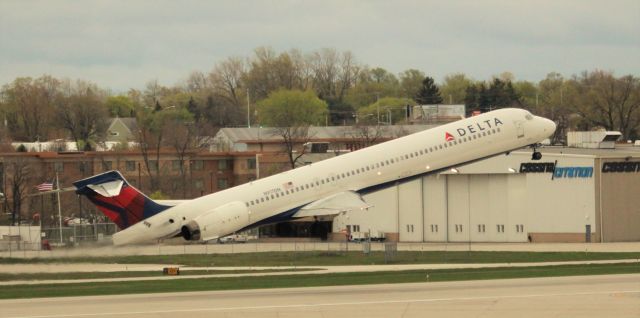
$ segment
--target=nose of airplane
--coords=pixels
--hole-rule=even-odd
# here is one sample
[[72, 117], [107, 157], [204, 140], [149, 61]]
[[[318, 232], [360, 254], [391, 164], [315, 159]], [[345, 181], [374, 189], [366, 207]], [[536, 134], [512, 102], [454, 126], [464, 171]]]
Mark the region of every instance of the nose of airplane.
[[542, 124], [544, 131], [550, 135], [554, 133], [557, 127], [555, 122], [546, 118], [540, 117], [539, 118]]

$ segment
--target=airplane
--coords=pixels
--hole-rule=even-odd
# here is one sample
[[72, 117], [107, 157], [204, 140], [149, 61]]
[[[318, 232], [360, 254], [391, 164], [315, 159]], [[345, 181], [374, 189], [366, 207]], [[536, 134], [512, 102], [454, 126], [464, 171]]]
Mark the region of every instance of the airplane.
[[114, 245], [121, 245], [153, 242], [158, 240], [181, 236], [188, 241], [205, 241], [214, 240], [236, 232], [261, 225], [302, 218], [325, 219], [350, 211], [365, 210], [371, 207], [361, 195], [410, 179], [441, 172], [462, 165], [516, 150], [528, 146], [533, 146], [533, 160], [540, 159], [541, 155], [535, 148], [536, 144], [552, 135], [557, 127], [554, 122], [521, 109], [506, 108], [489, 112], [416, 133], [240, 185], [190, 200], [171, 202], [154, 201], [129, 184], [118, 171], [110, 171], [74, 182], [77, 194], [84, 195], [121, 229], [112, 236]]

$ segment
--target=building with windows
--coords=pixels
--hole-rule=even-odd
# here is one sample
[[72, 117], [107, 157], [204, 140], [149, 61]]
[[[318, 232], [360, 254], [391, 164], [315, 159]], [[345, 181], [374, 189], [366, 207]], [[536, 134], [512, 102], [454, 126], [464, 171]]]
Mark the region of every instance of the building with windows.
[[531, 151], [520, 151], [498, 156], [438, 173], [421, 176], [366, 194], [363, 198], [373, 206], [367, 211], [352, 211], [336, 217], [332, 225], [333, 238], [344, 241], [344, 231], [359, 232], [356, 236], [379, 237], [383, 232], [387, 239], [408, 242], [604, 242], [640, 241], [640, 198], [637, 194], [640, 187], [640, 151], [639, 147], [623, 146], [616, 149], [586, 149], [559, 147], [542, 148], [543, 158], [539, 161], [531, 161]]
[[[172, 149], [163, 149], [159, 154], [151, 153], [146, 157], [139, 151], [71, 152], [16, 152], [0, 154], [1, 187], [6, 199], [1, 207], [4, 212], [19, 210], [18, 217], [23, 220], [30, 220], [34, 214], [41, 214], [51, 217], [57, 209], [55, 195], [31, 196], [37, 192], [35, 186], [44, 182], [55, 182], [57, 177], [61, 188], [69, 187], [75, 181], [109, 170], [119, 170], [129, 183], [148, 195], [159, 195], [167, 199], [190, 199], [221, 190], [256, 179], [260, 170], [263, 175], [277, 173], [287, 168], [287, 158], [277, 153], [268, 153], [260, 154], [259, 168], [256, 160], [258, 154], [251, 152], [188, 152], [180, 156]], [[61, 193], [61, 203], [64, 216], [91, 215], [102, 219], [101, 213], [97, 211], [91, 203], [79, 198], [72, 191]]]

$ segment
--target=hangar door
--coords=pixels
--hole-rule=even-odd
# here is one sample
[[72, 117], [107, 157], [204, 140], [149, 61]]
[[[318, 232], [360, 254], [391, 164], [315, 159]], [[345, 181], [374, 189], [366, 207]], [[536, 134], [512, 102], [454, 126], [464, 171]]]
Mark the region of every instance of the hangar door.
[[400, 242], [421, 242], [423, 235], [423, 223], [422, 182], [422, 178], [406, 182], [398, 185], [399, 209], [398, 207], [399, 215], [398, 214], [399, 221], [398, 228]]
[[470, 241], [469, 230], [470, 217], [469, 212], [470, 205], [469, 186], [469, 175], [447, 175], [447, 190], [448, 194], [447, 198], [448, 216], [448, 242], [466, 242]]

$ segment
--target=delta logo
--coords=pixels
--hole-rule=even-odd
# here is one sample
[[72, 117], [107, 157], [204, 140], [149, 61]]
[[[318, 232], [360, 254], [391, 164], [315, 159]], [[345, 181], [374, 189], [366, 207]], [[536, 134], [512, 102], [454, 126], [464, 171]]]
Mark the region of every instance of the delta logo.
[[447, 132], [445, 132], [445, 141], [450, 142], [450, 141], [454, 141], [455, 140], [454, 136]]

